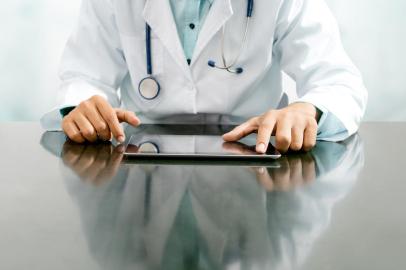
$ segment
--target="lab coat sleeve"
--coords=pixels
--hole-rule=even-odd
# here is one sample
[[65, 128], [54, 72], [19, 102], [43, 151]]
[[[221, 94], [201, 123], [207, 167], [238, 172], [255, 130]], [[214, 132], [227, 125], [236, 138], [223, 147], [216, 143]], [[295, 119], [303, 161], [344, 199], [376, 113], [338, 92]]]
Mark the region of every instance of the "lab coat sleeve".
[[59, 86], [57, 104], [52, 111], [46, 114], [41, 120], [43, 127], [48, 130], [60, 130], [61, 117], [58, 111], [62, 108], [70, 106], [76, 106], [85, 100], [95, 95], [104, 96], [113, 107], [120, 107], [120, 101], [117, 90], [128, 71], [121, 45], [119, 34], [115, 21], [114, 9], [111, 0], [83, 0], [78, 23], [66, 46], [62, 57], [60, 69], [61, 86]]
[[348, 57], [343, 48], [337, 24], [331, 12], [323, 0], [283, 0], [279, 9], [275, 33], [274, 54], [284, 71], [296, 81], [298, 101], [311, 103], [320, 109], [324, 113], [319, 124], [318, 139], [333, 141], [337, 141], [345, 139], [356, 132], [364, 114], [367, 100], [367, 93], [360, 73]]

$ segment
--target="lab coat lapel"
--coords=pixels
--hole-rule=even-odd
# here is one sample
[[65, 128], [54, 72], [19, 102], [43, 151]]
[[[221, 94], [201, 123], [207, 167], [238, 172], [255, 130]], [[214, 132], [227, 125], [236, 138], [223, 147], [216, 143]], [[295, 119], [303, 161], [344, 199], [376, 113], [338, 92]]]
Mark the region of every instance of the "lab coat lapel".
[[170, 4], [168, 0], [147, 0], [144, 7], [143, 14], [142, 14], [144, 19], [150, 26], [152, 30], [161, 41], [170, 54], [177, 63], [181, 66], [185, 73], [191, 76], [189, 67], [188, 67], [183, 48], [181, 44], [177, 30], [176, 24], [174, 19], [172, 10]]
[[226, 23], [233, 15], [233, 11], [232, 7], [231, 0], [215, 0], [204, 23], [199, 35], [198, 41], [197, 41], [193, 57], [192, 64], [195, 62], [203, 50], [209, 42], [214, 36]]

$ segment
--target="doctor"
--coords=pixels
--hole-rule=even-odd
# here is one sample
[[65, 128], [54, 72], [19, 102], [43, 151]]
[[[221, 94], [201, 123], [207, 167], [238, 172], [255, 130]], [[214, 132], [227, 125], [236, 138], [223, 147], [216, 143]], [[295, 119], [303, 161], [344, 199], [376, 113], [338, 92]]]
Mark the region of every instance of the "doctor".
[[[126, 122], [134, 126], [144, 123], [241, 124], [223, 137], [227, 141], [235, 141], [252, 132], [257, 132], [257, 151], [264, 153], [271, 135], [276, 135], [276, 148], [284, 152], [290, 150], [310, 150], [316, 143], [316, 139], [334, 141], [344, 140], [357, 131], [366, 106], [367, 95], [360, 73], [343, 50], [336, 22], [324, 0], [83, 0], [79, 22], [66, 47], [61, 66], [62, 85], [58, 92], [58, 102], [54, 109], [42, 118], [43, 127], [49, 130], [63, 129], [67, 136], [78, 143], [109, 140], [114, 136], [120, 143], [126, 139], [120, 122]], [[283, 104], [282, 70], [296, 81], [298, 99], [288, 104]]]

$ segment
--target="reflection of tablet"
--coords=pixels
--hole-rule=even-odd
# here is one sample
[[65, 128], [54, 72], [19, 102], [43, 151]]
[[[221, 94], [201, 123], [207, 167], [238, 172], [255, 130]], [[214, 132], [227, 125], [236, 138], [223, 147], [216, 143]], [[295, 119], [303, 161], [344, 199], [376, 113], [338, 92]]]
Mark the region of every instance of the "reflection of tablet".
[[150, 158], [168, 158], [197, 159], [201, 158], [206, 159], [258, 159], [262, 160], [267, 159], [278, 159], [281, 155], [270, 143], [266, 154], [260, 154], [256, 153], [255, 148], [256, 138], [255, 134], [250, 135], [238, 142], [224, 142], [221, 136], [225, 131], [229, 130], [229, 127], [217, 126], [162, 126], [148, 125], [134, 130], [131, 134], [124, 153], [127, 157]]

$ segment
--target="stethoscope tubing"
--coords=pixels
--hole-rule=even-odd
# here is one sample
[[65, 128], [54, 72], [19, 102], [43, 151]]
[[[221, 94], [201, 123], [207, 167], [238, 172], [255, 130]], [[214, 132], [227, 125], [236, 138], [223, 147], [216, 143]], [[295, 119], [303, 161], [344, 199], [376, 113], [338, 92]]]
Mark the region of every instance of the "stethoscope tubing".
[[248, 18], [252, 17], [254, 6], [254, 0], [248, 0], [247, 12], [247, 16]]
[[[159, 82], [155, 79], [153, 75], [152, 58], [151, 37], [151, 28], [148, 23], [146, 23], [145, 28], [145, 33], [146, 45], [145, 43], [146, 51], [146, 61], [147, 73], [147, 77], [141, 80], [138, 86], [138, 89], [139, 93], [144, 99], [149, 100], [153, 100], [159, 95], [161, 88]], [[155, 92], [153, 95], [148, 95], [148, 88], [145, 88], [144, 85], [149, 83], [149, 84], [153, 83]]]
[[231, 64], [227, 64], [227, 62], [225, 56], [225, 41], [224, 43], [225, 37], [225, 27], [223, 27], [222, 39], [221, 41], [222, 51], [221, 55], [222, 57], [223, 67], [218, 67], [221, 69], [225, 69], [229, 71], [234, 66], [235, 66], [241, 56], [241, 55], [245, 48], [248, 38], [248, 34], [250, 22], [250, 17], [247, 17], [246, 25], [244, 33], [243, 40], [240, 47], [239, 52], [237, 55], [237, 56]]
[[211, 67], [219, 69], [228, 71], [228, 72], [236, 74], [240, 74], [244, 72], [242, 67], [232, 68], [236, 65], [240, 58], [247, 44], [251, 18], [252, 18], [254, 6], [254, 0], [248, 0], [247, 4], [246, 23], [242, 42], [237, 55], [234, 59], [230, 64], [227, 64], [227, 61], [225, 55], [225, 30], [226, 26], [223, 26], [222, 30], [221, 47], [221, 54], [222, 66], [216, 65], [215, 61], [210, 60], [208, 64]]
[[147, 22], [146, 24], [146, 28], [145, 32], [146, 36], [146, 58], [147, 70], [147, 74], [151, 76], [153, 74], [152, 63], [152, 59], [151, 40], [151, 28]]

